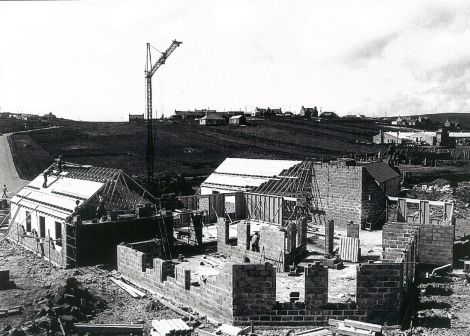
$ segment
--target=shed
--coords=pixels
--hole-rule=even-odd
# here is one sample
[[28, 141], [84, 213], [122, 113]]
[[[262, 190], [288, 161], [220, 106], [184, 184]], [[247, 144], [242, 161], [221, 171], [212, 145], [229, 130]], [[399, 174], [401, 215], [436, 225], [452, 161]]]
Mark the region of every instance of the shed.
[[246, 117], [243, 115], [237, 115], [230, 117], [229, 122], [230, 125], [245, 125], [246, 123]]
[[218, 125], [222, 125], [226, 124], [226, 119], [222, 116], [216, 113], [211, 113], [213, 114], [208, 114], [200, 119], [200, 125], [209, 126]]
[[384, 162], [380, 161], [381, 162], [374, 162], [364, 165], [365, 170], [368, 172], [377, 183], [385, 194], [388, 196], [398, 196], [400, 189], [400, 175], [392, 168], [388, 164]]

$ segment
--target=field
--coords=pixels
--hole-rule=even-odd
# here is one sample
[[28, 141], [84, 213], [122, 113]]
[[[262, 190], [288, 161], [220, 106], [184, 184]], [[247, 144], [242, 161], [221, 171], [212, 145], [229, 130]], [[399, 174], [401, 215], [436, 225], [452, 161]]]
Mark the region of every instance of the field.
[[[155, 121], [156, 147], [156, 171], [161, 175], [181, 174], [187, 176], [199, 176], [208, 174], [227, 157], [286, 159], [327, 158], [350, 156], [354, 153], [376, 154], [379, 150], [378, 146], [370, 144], [373, 135], [378, 133], [380, 126], [371, 121], [354, 121], [340, 120], [316, 122], [299, 118], [280, 117], [267, 120], [259, 119], [250, 121], [248, 126], [216, 126], [208, 127], [181, 121]], [[117, 123], [62, 121], [55, 122], [56, 128], [12, 135], [11, 142], [16, 164], [23, 178], [30, 179], [50, 165], [53, 159], [62, 155], [66, 161], [110, 167], [121, 168], [134, 175], [144, 175], [146, 167], [145, 161], [146, 149], [146, 127], [144, 123]]]

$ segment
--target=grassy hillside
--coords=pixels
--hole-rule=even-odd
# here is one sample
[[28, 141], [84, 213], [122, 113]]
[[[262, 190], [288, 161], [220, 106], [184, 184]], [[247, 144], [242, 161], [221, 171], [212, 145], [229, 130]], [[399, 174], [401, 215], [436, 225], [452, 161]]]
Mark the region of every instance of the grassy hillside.
[[[355, 121], [337, 120], [317, 122], [298, 118], [280, 117], [268, 120], [252, 120], [247, 127], [225, 126], [207, 127], [180, 121], [155, 121], [156, 145], [156, 171], [161, 174], [170, 173], [178, 173], [195, 176], [208, 174], [226, 157], [266, 158], [279, 159], [329, 158], [341, 156], [349, 156], [353, 153], [377, 153], [378, 148], [365, 142], [371, 142], [373, 135], [378, 133], [380, 126], [370, 121]], [[85, 164], [121, 168], [133, 174], [145, 174], [146, 136], [146, 124], [58, 121], [61, 128], [36, 131], [26, 135], [14, 135], [13, 140], [17, 138], [23, 142], [30, 141], [38, 144], [41, 150], [32, 145], [22, 147], [29, 160], [49, 161], [41, 165], [46, 168], [51, 162], [46, 157], [55, 158], [62, 154], [65, 160]], [[39, 172], [36, 165], [29, 171], [25, 170], [25, 176], [32, 177]]]

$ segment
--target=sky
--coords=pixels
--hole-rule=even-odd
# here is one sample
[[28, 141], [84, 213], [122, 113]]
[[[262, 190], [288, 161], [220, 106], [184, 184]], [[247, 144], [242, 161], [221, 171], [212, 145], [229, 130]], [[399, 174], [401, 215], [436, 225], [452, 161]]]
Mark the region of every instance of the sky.
[[[0, 1], [0, 111], [42, 114], [52, 112], [58, 116], [77, 120], [106, 121], [127, 120], [129, 114], [143, 114], [146, 109], [144, 73], [147, 41], [160, 51], [165, 50], [174, 38], [183, 42], [153, 76], [154, 116], [171, 115], [176, 110], [208, 108], [220, 110], [253, 110], [256, 106], [277, 108], [298, 113], [302, 105], [308, 107], [317, 106], [324, 111], [334, 111], [340, 115], [361, 113], [370, 116], [414, 115], [428, 113], [455, 112], [470, 112], [470, 1], [402, 1], [228, 0], [136, 0], [78, 0], [74, 1]], [[152, 60], [161, 56], [152, 48]]]

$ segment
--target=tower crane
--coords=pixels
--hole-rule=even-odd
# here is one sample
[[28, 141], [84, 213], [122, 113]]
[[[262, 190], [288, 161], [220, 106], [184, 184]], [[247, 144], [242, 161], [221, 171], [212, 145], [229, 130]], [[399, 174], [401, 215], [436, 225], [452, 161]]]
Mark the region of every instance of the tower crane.
[[161, 65], [165, 64], [166, 60], [176, 48], [180, 46], [183, 43], [178, 41], [173, 40], [171, 44], [166, 51], [163, 52], [158, 60], [152, 66], [151, 54], [150, 47], [151, 47], [150, 43], [147, 43], [147, 53], [145, 73], [146, 83], [146, 93], [147, 111], [146, 115], [147, 119], [147, 177], [148, 181], [152, 181], [154, 177], [154, 168], [155, 154], [154, 137], [152, 115], [152, 77]]

